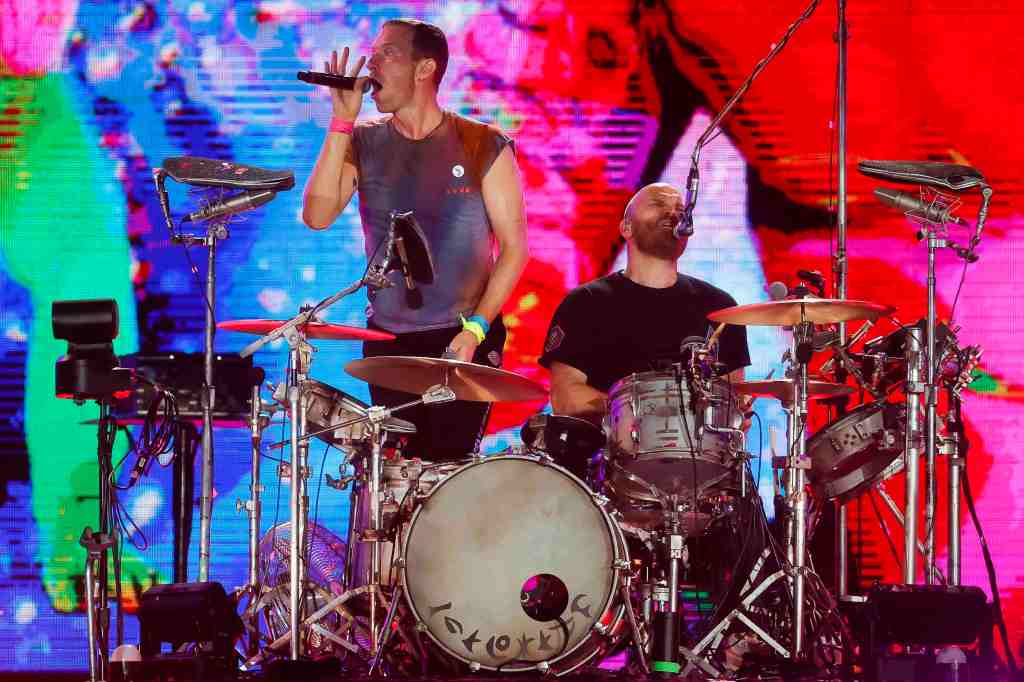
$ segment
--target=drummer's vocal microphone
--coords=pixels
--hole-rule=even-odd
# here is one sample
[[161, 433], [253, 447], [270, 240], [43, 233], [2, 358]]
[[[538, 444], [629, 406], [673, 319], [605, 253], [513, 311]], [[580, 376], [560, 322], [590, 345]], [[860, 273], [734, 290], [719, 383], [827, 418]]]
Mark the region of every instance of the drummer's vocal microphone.
[[269, 202], [276, 196], [276, 192], [267, 190], [252, 192], [245, 192], [211, 204], [197, 211], [190, 213], [183, 218], [181, 222], [195, 222], [252, 210]]
[[682, 217], [679, 223], [673, 230], [673, 234], [677, 240], [694, 235], [693, 214], [699, 189], [699, 172], [696, 165], [692, 165], [688, 176]]
[[296, 76], [301, 81], [316, 85], [323, 85], [337, 89], [344, 90], [355, 90], [357, 86], [357, 81], [363, 80], [362, 89], [364, 93], [369, 91], [374, 80], [366, 77], [352, 77], [322, 72], [308, 71], [299, 71]]

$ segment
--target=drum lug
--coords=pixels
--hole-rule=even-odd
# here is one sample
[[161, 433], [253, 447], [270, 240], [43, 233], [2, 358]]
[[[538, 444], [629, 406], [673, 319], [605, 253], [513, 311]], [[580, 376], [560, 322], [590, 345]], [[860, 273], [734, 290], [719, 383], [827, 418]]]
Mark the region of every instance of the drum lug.
[[[477, 661], [473, 661], [469, 663], [469, 668], [470, 672], [475, 673], [479, 672], [481, 668], [481, 664]], [[425, 632], [425, 627], [424, 630]]]
[[603, 509], [610, 503], [610, 499], [601, 493], [599, 492], [592, 493], [592, 498], [595, 504]]
[[[417, 621], [415, 625], [415, 630], [419, 633], [428, 633], [429, 629], [427, 624], [421, 621]], [[477, 664], [478, 668], [479, 670], [479, 664]]]
[[592, 630], [602, 636], [606, 636], [609, 631], [609, 627], [601, 622], [597, 622], [592, 626]]
[[613, 562], [612, 567], [614, 570], [621, 571], [625, 571], [629, 570], [630, 566], [629, 562], [624, 559], [618, 559]]
[[542, 673], [540, 674], [547, 675], [550, 671], [550, 664], [546, 661], [542, 661], [536, 664], [536, 668], [537, 672]]
[[406, 563], [403, 557], [399, 557], [393, 560], [393, 564], [395, 568], [401, 569], [405, 568]]

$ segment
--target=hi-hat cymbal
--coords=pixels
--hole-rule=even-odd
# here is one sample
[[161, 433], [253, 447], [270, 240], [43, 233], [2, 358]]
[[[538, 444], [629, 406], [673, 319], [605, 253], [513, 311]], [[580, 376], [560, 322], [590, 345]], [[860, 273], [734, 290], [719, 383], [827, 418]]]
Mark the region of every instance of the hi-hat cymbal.
[[[732, 390], [738, 394], [759, 397], [773, 397], [785, 403], [793, 403], [794, 395], [794, 381], [790, 379], [775, 379], [773, 380], [764, 380], [735, 382], [730, 385]], [[851, 394], [856, 390], [848, 385], [816, 380], [808, 380], [808, 399], [817, 399]]]
[[[365, 328], [319, 322], [309, 322], [301, 327], [305, 338], [333, 340], [393, 340], [397, 338], [391, 333]], [[287, 320], [247, 319], [218, 322], [217, 328], [261, 336], [268, 334], [287, 322]]]
[[802, 298], [798, 299], [774, 301], [730, 307], [713, 312], [707, 316], [710, 321], [749, 326], [790, 326], [805, 322], [820, 324], [838, 323], [854, 320], [875, 320], [883, 316], [892, 314], [896, 307], [857, 300]]
[[421, 394], [434, 385], [445, 384], [454, 391], [457, 400], [484, 402], [517, 401], [530, 401], [546, 399], [547, 391], [541, 384], [513, 372], [478, 364], [447, 359], [401, 356], [379, 356], [352, 361], [345, 366], [346, 372], [373, 385], [414, 394]]

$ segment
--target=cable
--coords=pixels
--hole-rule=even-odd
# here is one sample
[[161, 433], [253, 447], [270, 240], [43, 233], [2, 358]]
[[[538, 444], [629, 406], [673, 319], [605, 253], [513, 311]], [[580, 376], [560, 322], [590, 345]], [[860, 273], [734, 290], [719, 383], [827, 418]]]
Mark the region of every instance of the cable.
[[1012, 673], [1015, 677], [1018, 672], [1017, 664], [1010, 646], [999, 594], [994, 564], [987, 541], [976, 511], [966, 463], [970, 445], [961, 416], [961, 402], [959, 397], [955, 397], [952, 408], [954, 412], [954, 418], [953, 425], [961, 445], [959, 455], [964, 464], [963, 468], [962, 489], [967, 507], [978, 536], [992, 595], [993, 607], [996, 617], [996, 624], [1003, 642], [1007, 658]]

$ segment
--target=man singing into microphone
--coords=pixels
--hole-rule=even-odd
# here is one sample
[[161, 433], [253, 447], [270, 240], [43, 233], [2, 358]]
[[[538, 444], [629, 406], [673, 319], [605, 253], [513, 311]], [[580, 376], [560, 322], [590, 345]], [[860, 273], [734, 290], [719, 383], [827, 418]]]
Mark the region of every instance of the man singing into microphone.
[[[656, 182], [639, 190], [628, 202], [619, 229], [627, 248], [627, 268], [588, 283], [570, 292], [556, 310], [547, 335], [540, 364], [551, 371], [551, 398], [553, 413], [586, 418], [598, 424], [605, 412], [608, 389], [617, 381], [633, 373], [656, 370], [661, 363], [679, 361], [681, 341], [692, 336], [704, 338], [713, 326], [707, 319], [708, 313], [737, 304], [730, 295], [702, 280], [678, 272], [677, 265], [690, 237], [674, 233], [684, 212], [681, 194], [671, 185]], [[740, 381], [750, 361], [745, 327], [728, 325], [719, 338], [718, 359], [732, 381]], [[749, 408], [749, 401], [743, 400], [742, 409]]]
[[[374, 42], [368, 63], [362, 56], [350, 68], [348, 47], [324, 66], [329, 73], [358, 77], [355, 91], [332, 89], [333, 120], [304, 193], [303, 220], [311, 229], [326, 229], [342, 212], [358, 189], [367, 258], [373, 258], [386, 236], [391, 211], [412, 211], [423, 229], [433, 256], [436, 274], [433, 284], [422, 286], [422, 304], [408, 294], [399, 272], [390, 275], [395, 286], [371, 293], [368, 326], [396, 334], [396, 341], [364, 343], [364, 356], [397, 355], [439, 357], [446, 353], [459, 360], [499, 366], [506, 336], [500, 312], [525, 267], [528, 257], [524, 200], [511, 140], [496, 128], [440, 108], [436, 97], [448, 63], [448, 43], [438, 27], [411, 19], [387, 20]], [[416, 423], [418, 430], [408, 449], [411, 454], [433, 461], [458, 459], [477, 449], [489, 412], [489, 403], [457, 403], [403, 412], [400, 416]], [[372, 98], [384, 118], [356, 123], [366, 82], [372, 83]], [[408, 394], [370, 386], [374, 404], [391, 406], [411, 399]], [[369, 78], [359, 77], [365, 63]]]

